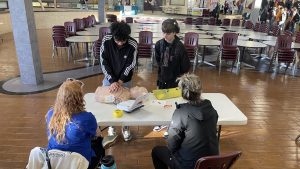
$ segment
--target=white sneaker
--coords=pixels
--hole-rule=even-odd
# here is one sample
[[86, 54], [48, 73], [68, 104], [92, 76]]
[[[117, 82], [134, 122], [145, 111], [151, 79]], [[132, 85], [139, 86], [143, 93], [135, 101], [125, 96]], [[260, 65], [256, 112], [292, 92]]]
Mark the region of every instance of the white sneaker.
[[122, 133], [125, 141], [128, 141], [132, 139], [132, 137], [130, 133], [130, 129], [129, 131], [128, 127], [123, 127], [122, 129]]
[[161, 126], [155, 126], [153, 129], [153, 131], [159, 132], [160, 131], [163, 129], [167, 128], [169, 126], [163, 125], [159, 125]]
[[114, 128], [110, 126], [108, 129], [108, 136], [112, 136], [116, 135], [115, 129]]

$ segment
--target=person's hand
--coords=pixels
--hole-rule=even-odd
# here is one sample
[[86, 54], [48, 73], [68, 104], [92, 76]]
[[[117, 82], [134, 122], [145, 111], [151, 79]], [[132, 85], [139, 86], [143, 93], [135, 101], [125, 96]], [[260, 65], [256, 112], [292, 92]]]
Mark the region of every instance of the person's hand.
[[115, 82], [111, 84], [109, 88], [109, 92], [112, 93], [118, 91], [119, 87], [120, 89], [120, 84], [117, 82]]

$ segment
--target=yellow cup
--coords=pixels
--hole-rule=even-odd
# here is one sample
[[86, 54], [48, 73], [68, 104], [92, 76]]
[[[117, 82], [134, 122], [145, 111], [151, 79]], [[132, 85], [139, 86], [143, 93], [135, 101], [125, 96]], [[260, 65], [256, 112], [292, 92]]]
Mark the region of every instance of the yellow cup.
[[123, 115], [123, 110], [120, 110], [118, 109], [113, 111], [113, 116], [116, 118], [121, 118]]

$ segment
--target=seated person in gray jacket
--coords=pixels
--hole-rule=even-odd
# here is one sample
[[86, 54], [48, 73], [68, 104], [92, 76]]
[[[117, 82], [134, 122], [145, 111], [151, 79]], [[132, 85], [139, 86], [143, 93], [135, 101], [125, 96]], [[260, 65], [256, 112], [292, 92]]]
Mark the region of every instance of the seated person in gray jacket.
[[199, 77], [193, 74], [185, 74], [176, 80], [180, 82], [177, 84], [182, 91], [182, 97], [188, 101], [187, 103], [177, 105], [168, 131], [169, 135], [167, 139], [167, 146], [157, 146], [152, 149], [152, 158], [155, 169], [168, 169], [168, 167], [172, 169], [193, 169], [197, 160], [202, 157], [219, 154], [219, 142], [216, 134], [217, 132], [216, 127], [218, 119], [218, 115], [216, 111], [209, 100], [201, 99], [202, 85]]

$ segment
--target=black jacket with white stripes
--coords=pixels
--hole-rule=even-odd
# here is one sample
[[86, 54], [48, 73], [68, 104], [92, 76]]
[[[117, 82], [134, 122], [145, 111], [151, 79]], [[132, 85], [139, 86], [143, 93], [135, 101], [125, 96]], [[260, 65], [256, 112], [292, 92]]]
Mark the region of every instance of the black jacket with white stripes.
[[132, 79], [133, 71], [134, 68], [136, 63], [137, 49], [137, 41], [130, 37], [124, 45], [120, 48], [118, 47], [113, 38], [112, 35], [107, 35], [103, 37], [102, 44], [100, 50], [100, 61], [102, 70], [105, 76], [110, 83], [117, 82], [118, 80], [122, 80], [125, 83], [131, 80]]

